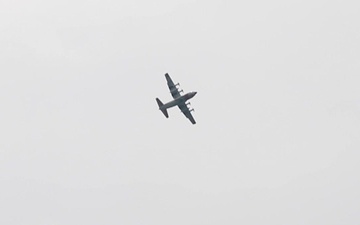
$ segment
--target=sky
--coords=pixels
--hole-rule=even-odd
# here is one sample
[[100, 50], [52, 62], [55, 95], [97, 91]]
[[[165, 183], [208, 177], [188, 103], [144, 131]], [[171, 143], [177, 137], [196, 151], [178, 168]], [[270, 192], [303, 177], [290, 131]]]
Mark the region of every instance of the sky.
[[[360, 221], [360, 166], [358, 162], [360, 155], [360, 5], [354, 0], [235, 1], [203, 0], [147, 1], [143, 0], [125, 1], [120, 0], [0, 1], [0, 224], [15, 225], [76, 225], [81, 224], [168, 225], [230, 224], [265, 225], [357, 225]], [[168, 72], [185, 92], [195, 91], [199, 92], [191, 101], [197, 125], [192, 125], [177, 108], [170, 109], [168, 120], [158, 109], [155, 98], [168, 102], [171, 98], [164, 76]]]

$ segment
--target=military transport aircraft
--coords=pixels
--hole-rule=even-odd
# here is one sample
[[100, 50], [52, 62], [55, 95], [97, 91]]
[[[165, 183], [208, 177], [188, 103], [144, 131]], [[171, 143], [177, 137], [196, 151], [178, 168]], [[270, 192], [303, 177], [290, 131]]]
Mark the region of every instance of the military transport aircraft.
[[168, 115], [167, 109], [176, 106], [178, 106], [184, 115], [190, 120], [192, 124], [196, 124], [196, 122], [193, 117], [191, 113], [195, 109], [190, 108], [190, 102], [186, 103], [186, 101], [194, 97], [197, 93], [198, 92], [190, 92], [186, 94], [182, 95], [179, 93], [183, 93], [183, 90], [179, 90], [179, 83], [175, 84], [174, 83], [168, 73], [167, 74], [166, 72], [165, 77], [167, 81], [167, 84], [170, 90], [170, 92], [174, 100], [171, 101], [165, 104], [162, 103], [159, 99], [160, 98], [156, 98], [159, 108], [165, 116], [166, 118], [170, 117]]

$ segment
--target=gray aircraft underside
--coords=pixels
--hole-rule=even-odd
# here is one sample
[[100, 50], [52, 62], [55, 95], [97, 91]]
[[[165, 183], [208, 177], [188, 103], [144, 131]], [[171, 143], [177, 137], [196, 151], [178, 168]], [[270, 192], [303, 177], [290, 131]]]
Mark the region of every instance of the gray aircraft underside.
[[197, 93], [198, 92], [190, 92], [186, 94], [182, 95], [180, 93], [184, 91], [178, 89], [179, 85], [180, 84], [174, 84], [170, 76], [166, 72], [165, 77], [167, 81], [167, 84], [170, 90], [170, 92], [173, 98], [173, 100], [164, 104], [161, 102], [159, 98], [156, 98], [159, 108], [159, 110], [161, 110], [167, 119], [169, 116], [167, 110], [167, 109], [171, 108], [175, 106], [178, 106], [184, 115], [190, 120], [192, 124], [196, 124], [196, 122], [193, 117], [191, 113], [195, 109], [190, 108], [190, 103], [187, 103], [188, 100], [194, 97]]

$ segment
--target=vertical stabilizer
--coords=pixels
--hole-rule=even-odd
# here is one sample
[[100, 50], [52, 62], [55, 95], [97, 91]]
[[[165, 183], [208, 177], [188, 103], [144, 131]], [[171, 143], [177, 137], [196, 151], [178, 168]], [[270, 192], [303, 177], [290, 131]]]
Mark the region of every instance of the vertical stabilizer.
[[163, 106], [163, 103], [159, 100], [161, 99], [156, 98], [157, 103], [159, 107], [159, 108], [165, 116], [166, 118], [170, 117], [168, 115], [167, 109], [166, 111], [166, 108], [161, 107]]

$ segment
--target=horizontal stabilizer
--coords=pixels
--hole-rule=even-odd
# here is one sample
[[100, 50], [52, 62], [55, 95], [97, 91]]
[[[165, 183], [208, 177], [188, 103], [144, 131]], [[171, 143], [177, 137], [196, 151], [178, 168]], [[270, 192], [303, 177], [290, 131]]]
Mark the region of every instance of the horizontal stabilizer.
[[166, 118], [170, 117], [168, 115], [167, 109], [166, 111], [166, 108], [161, 107], [163, 106], [163, 103], [159, 100], [161, 99], [156, 98], [157, 103], [159, 107], [159, 108], [165, 116]]

